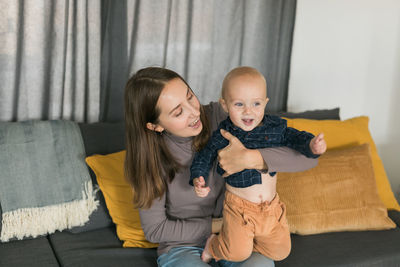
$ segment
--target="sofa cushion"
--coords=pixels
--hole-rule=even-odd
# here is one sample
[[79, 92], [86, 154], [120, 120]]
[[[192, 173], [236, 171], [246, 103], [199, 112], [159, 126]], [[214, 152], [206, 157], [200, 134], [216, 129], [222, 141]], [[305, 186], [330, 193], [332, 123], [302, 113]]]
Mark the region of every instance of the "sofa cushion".
[[372, 161], [377, 185], [378, 193], [383, 202], [388, 209], [392, 209], [400, 211], [400, 207], [393, 193], [382, 162], [377, 152], [377, 148], [368, 129], [369, 119], [367, 116], [361, 116], [342, 121], [332, 120], [320, 120], [298, 119], [288, 119], [288, 126], [301, 130], [307, 131], [316, 134], [323, 132], [329, 149], [359, 145], [367, 143], [370, 145]]
[[285, 260], [275, 263], [275, 267], [284, 267], [288, 266], [305, 267], [336, 266], [356, 267], [360, 266], [365, 267], [378, 267], [382, 266], [389, 267], [398, 267], [400, 260], [400, 228], [396, 228], [392, 230], [376, 231], [348, 232], [329, 233], [306, 236], [292, 235], [292, 250], [289, 256]]
[[95, 172], [97, 180], [105, 198], [106, 203], [113, 221], [116, 224], [118, 237], [124, 242], [123, 247], [141, 247], [146, 248], [159, 246], [146, 240], [144, 233], [142, 229], [138, 209], [133, 206], [133, 191], [131, 186], [126, 179], [124, 173], [124, 165], [126, 152], [125, 151], [103, 155], [93, 155], [86, 158], [86, 161], [92, 170]]
[[291, 232], [304, 235], [328, 232], [363, 230], [380, 230], [393, 228], [397, 226], [388, 218], [386, 208], [380, 199], [377, 191], [368, 143], [363, 145], [340, 149], [329, 150], [319, 158], [318, 166], [312, 169], [301, 172], [279, 174], [277, 184], [277, 190], [281, 199], [287, 205], [287, 218]]
[[35, 266], [39, 267], [46, 266], [59, 266], [58, 262], [54, 254], [48, 239], [45, 237], [40, 237], [35, 239], [29, 239], [16, 241], [12, 241], [5, 243], [0, 243], [0, 266]]
[[127, 266], [152, 266], [157, 267], [157, 261], [156, 263], [157, 254], [156, 249], [130, 248], [122, 248], [122, 243], [117, 237], [114, 226], [102, 229], [74, 234], [67, 232], [59, 232], [54, 234], [49, 237], [55, 252], [62, 266]]

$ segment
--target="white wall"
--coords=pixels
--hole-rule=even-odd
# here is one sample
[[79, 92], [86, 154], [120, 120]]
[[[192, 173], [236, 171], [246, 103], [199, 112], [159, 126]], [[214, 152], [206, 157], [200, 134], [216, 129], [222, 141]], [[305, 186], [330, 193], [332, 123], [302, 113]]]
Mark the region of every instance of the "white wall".
[[291, 65], [288, 106], [289, 111], [296, 111], [340, 107], [340, 114], [342, 119], [363, 115], [370, 116], [370, 130], [378, 149], [396, 197], [400, 200], [400, 47], [400, 0], [298, 0]]

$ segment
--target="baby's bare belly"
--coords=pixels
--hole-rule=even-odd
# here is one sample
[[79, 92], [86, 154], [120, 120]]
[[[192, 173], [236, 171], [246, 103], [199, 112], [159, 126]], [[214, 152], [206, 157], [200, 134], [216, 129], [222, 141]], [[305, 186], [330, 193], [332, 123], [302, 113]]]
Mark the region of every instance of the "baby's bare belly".
[[243, 188], [239, 188], [233, 187], [226, 183], [226, 189], [230, 192], [242, 198], [255, 203], [259, 203], [267, 201], [271, 201], [275, 196], [276, 192], [276, 185], [277, 175], [272, 177], [268, 174], [262, 174], [262, 183], [253, 185], [249, 187]]

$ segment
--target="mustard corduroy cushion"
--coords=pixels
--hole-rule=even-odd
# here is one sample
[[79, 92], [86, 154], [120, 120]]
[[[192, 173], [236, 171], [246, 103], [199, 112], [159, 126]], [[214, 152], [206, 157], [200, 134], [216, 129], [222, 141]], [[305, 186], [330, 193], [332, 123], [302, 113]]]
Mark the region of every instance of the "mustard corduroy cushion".
[[123, 241], [123, 247], [136, 247], [149, 248], [156, 247], [159, 245], [147, 241], [142, 230], [138, 209], [134, 208], [133, 202], [133, 192], [131, 187], [124, 177], [124, 171], [125, 151], [105, 155], [94, 155], [86, 158], [86, 162], [94, 172], [101, 190], [104, 196], [107, 208], [113, 221], [116, 225], [116, 229], [119, 239]]
[[342, 121], [336, 120], [319, 120], [297, 119], [287, 119], [289, 128], [290, 127], [310, 132], [316, 135], [323, 132], [329, 149], [365, 144], [366, 143], [370, 145], [371, 155], [378, 193], [381, 199], [387, 208], [388, 209], [400, 211], [400, 207], [393, 193], [382, 162], [377, 152], [376, 146], [368, 129], [369, 118], [366, 116], [361, 116]]
[[387, 209], [378, 196], [370, 154], [369, 144], [328, 151], [320, 157], [318, 166], [307, 171], [295, 173], [278, 173], [277, 190], [281, 199], [287, 205], [287, 218], [291, 232], [303, 235], [341, 231], [379, 230], [395, 228], [396, 226], [387, 215]]

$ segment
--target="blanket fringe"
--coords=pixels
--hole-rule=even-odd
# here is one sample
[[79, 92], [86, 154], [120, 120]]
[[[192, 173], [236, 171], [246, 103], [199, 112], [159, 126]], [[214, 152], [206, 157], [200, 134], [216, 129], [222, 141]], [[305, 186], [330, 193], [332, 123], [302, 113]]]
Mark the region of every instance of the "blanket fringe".
[[90, 214], [99, 206], [99, 201], [95, 199], [95, 195], [98, 189], [93, 189], [92, 181], [89, 181], [84, 184], [84, 188], [82, 192], [83, 199], [49, 206], [36, 208], [25, 208], [3, 213], [1, 235], [0, 239], [2, 242], [6, 242], [13, 238], [21, 240], [25, 237], [30, 236], [34, 238], [38, 236], [53, 233], [57, 230], [61, 231], [65, 229], [70, 229], [73, 227], [84, 225], [89, 219]]

